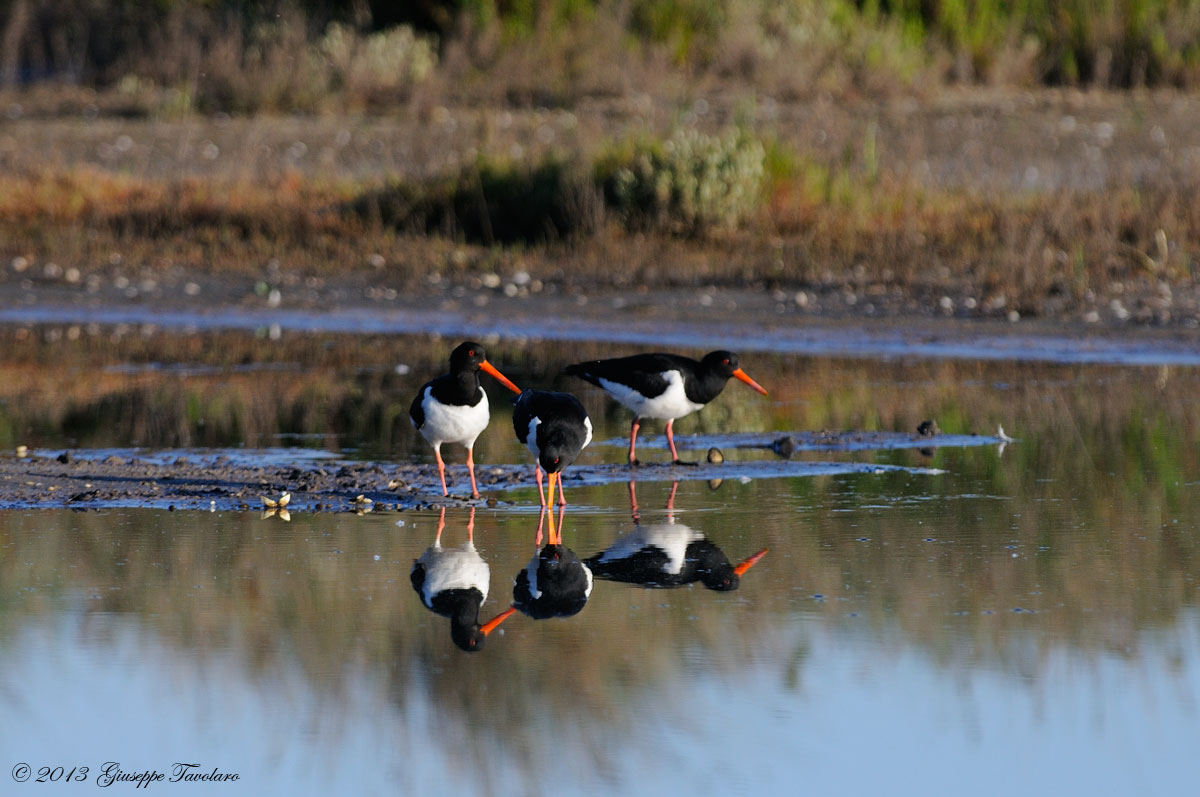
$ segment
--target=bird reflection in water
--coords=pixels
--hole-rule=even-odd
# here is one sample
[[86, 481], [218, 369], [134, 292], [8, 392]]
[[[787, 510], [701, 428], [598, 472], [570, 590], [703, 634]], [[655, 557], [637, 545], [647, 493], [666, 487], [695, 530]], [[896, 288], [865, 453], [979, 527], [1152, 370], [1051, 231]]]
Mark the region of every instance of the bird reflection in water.
[[442, 548], [441, 538], [445, 525], [445, 507], [440, 512], [434, 543], [413, 564], [411, 575], [412, 585], [425, 607], [440, 615], [450, 619], [451, 638], [458, 647], [469, 652], [481, 650], [489, 634], [515, 611], [510, 607], [483, 625], [478, 622], [480, 608], [487, 596], [491, 569], [478, 553], [473, 542], [475, 507], [471, 508], [467, 526], [467, 540], [456, 548]]
[[[568, 617], [576, 614], [584, 608], [592, 589], [593, 579], [591, 571], [575, 552], [566, 547], [562, 538], [563, 507], [559, 508], [557, 530], [553, 510], [543, 506], [540, 514], [534, 546], [539, 548], [527, 566], [516, 575], [513, 589], [514, 607], [533, 619], [545, 619], [553, 617]], [[541, 548], [543, 524], [548, 522], [549, 529], [547, 544]]]
[[768, 552], [765, 548], [734, 566], [721, 549], [705, 537], [703, 532], [676, 521], [674, 515], [674, 502], [678, 482], [673, 483], [667, 502], [667, 522], [641, 524], [634, 484], [631, 480], [629, 487], [631, 508], [635, 529], [619, 538], [606, 550], [585, 561], [597, 578], [655, 588], [677, 587], [699, 581], [707, 588], [720, 591], [732, 591], [739, 587], [741, 577]]

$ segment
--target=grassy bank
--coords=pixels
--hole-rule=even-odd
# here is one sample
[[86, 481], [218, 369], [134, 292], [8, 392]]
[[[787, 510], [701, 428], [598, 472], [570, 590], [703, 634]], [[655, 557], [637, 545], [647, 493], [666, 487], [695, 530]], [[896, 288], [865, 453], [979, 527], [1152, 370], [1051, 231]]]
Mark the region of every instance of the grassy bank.
[[983, 191], [971, 186], [933, 186], [903, 173], [874, 166], [870, 151], [846, 166], [832, 166], [776, 140], [739, 132], [708, 136], [691, 131], [661, 139], [608, 142], [589, 154], [514, 162], [482, 156], [462, 167], [426, 178], [334, 180], [291, 173], [267, 180], [212, 178], [152, 179], [92, 168], [45, 168], [0, 175], [0, 257], [8, 285], [58, 284], [94, 293], [114, 283], [194, 276], [329, 286], [358, 280], [401, 293], [426, 286], [432, 274], [450, 286], [524, 273], [523, 282], [588, 292], [638, 285], [653, 289], [712, 285], [777, 291], [801, 303], [828, 296], [827, 306], [847, 309], [868, 302], [883, 316], [935, 303], [940, 313], [978, 317], [1080, 317], [1092, 312], [1147, 323], [1179, 323], [1194, 318], [1200, 220], [1196, 182], [1188, 175], [1101, 190]]

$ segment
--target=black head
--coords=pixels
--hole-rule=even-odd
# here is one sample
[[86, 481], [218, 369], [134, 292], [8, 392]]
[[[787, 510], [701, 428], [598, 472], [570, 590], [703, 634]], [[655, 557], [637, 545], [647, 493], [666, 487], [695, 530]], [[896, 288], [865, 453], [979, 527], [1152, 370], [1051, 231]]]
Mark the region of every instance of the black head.
[[735, 353], [724, 350], [718, 350], [705, 355], [701, 362], [705, 368], [723, 379], [729, 379], [739, 367], [738, 357]]
[[473, 341], [466, 341], [455, 348], [450, 355], [450, 366], [452, 372], [471, 371], [478, 371], [482, 363], [486, 361], [486, 353], [482, 345]]
[[740, 576], [734, 571], [734, 566], [726, 562], [715, 567], [700, 572], [700, 580], [706, 588], [717, 591], [734, 591], [740, 586]]
[[483, 649], [487, 636], [481, 629], [479, 623], [465, 624], [458, 623], [451, 621], [451, 636], [454, 643], [461, 649], [468, 652], [473, 652]]
[[560, 440], [552, 440], [545, 443], [539, 450], [539, 463], [544, 471], [548, 473], [558, 473], [574, 462], [579, 453], [579, 447]]

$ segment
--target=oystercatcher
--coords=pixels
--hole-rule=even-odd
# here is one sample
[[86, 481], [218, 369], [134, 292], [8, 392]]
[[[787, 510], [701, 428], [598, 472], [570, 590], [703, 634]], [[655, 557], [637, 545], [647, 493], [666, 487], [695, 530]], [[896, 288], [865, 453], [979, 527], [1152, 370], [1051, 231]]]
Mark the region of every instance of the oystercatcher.
[[560, 473], [577, 458], [581, 451], [592, 440], [592, 425], [584, 408], [576, 397], [567, 393], [526, 390], [515, 401], [513, 424], [517, 438], [534, 455], [536, 476], [542, 505], [548, 504], [547, 497], [542, 491], [542, 472], [544, 468], [549, 478], [549, 504], [554, 502], [555, 481], [558, 482], [560, 503], [565, 505]]
[[674, 464], [693, 464], [679, 461], [673, 437], [673, 421], [700, 409], [720, 393], [731, 376], [739, 379], [763, 395], [768, 392], [739, 368], [737, 354], [724, 350], [711, 352], [698, 361], [682, 356], [664, 353], [642, 354], [627, 357], [578, 363], [566, 367], [565, 373], [578, 376], [602, 388], [617, 401], [634, 412], [630, 438], [629, 459], [631, 465], [639, 464], [635, 454], [635, 443], [642, 418], [665, 419], [667, 440]]
[[466, 448], [473, 498], [479, 497], [474, 471], [473, 444], [488, 424], [490, 417], [487, 395], [479, 383], [479, 371], [483, 370], [516, 394], [522, 391], [487, 361], [484, 349], [478, 342], [466, 341], [455, 348], [450, 357], [450, 372], [434, 379], [422, 386], [410, 407], [410, 416], [415, 427], [433, 447], [444, 495], [448, 495], [445, 477], [445, 466], [440, 453], [442, 443], [462, 443]]
[[[543, 506], [539, 519], [535, 545], [541, 545], [543, 519], [549, 514], [549, 543], [537, 551], [528, 564], [514, 579], [513, 596], [513, 607], [534, 619], [547, 619], [553, 617], [569, 617], [581, 611], [585, 606], [593, 586], [592, 572], [577, 555], [563, 544], [561, 533], [556, 531], [553, 514]], [[559, 515], [559, 528], [562, 524], [562, 510], [560, 506]]]
[[667, 501], [667, 522], [642, 525], [638, 520], [637, 499], [630, 481], [629, 498], [635, 526], [634, 530], [621, 536], [604, 551], [584, 560], [596, 578], [649, 587], [678, 587], [698, 581], [710, 589], [727, 593], [739, 587], [742, 575], [767, 554], [766, 548], [735, 565], [730, 563], [724, 552], [701, 531], [674, 520], [675, 492], [678, 482], [671, 485], [671, 494]]
[[457, 646], [468, 652], [480, 650], [489, 634], [516, 610], [509, 608], [481, 626], [477, 618], [481, 605], [487, 596], [490, 577], [490, 568], [477, 552], [473, 544], [474, 506], [467, 525], [468, 533], [467, 541], [457, 548], [443, 549], [440, 540], [445, 524], [445, 509], [443, 506], [439, 519], [435, 541], [412, 565], [411, 582], [426, 608], [450, 619], [451, 638]]

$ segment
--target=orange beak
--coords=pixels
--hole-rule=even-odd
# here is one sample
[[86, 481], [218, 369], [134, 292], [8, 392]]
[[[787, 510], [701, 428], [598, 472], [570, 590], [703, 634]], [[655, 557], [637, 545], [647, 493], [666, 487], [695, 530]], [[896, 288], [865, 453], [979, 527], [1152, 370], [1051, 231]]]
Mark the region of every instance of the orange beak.
[[485, 637], [487, 636], [510, 616], [516, 612], [515, 608], [511, 607], [501, 613], [481, 627], [481, 631]]
[[501, 373], [493, 366], [485, 360], [480, 363], [480, 369], [499, 381], [507, 388], [515, 393], [519, 394], [523, 391]]
[[758, 392], [763, 395], [768, 395], [767, 391], [760, 385], [751, 378], [740, 368], [732, 371], [732, 375], [741, 381], [745, 383]]
[[[555, 525], [554, 512], [552, 510], [548, 512], [549, 518], [549, 544], [554, 545], [558, 545], [562, 544], [561, 532], [556, 529]], [[552, 505], [555, 497], [555, 487], [560, 474], [556, 472], [548, 473], [549, 500], [549, 504]]]
[[770, 550], [765, 548], [738, 564], [734, 569], [734, 573], [740, 577], [753, 566]]

